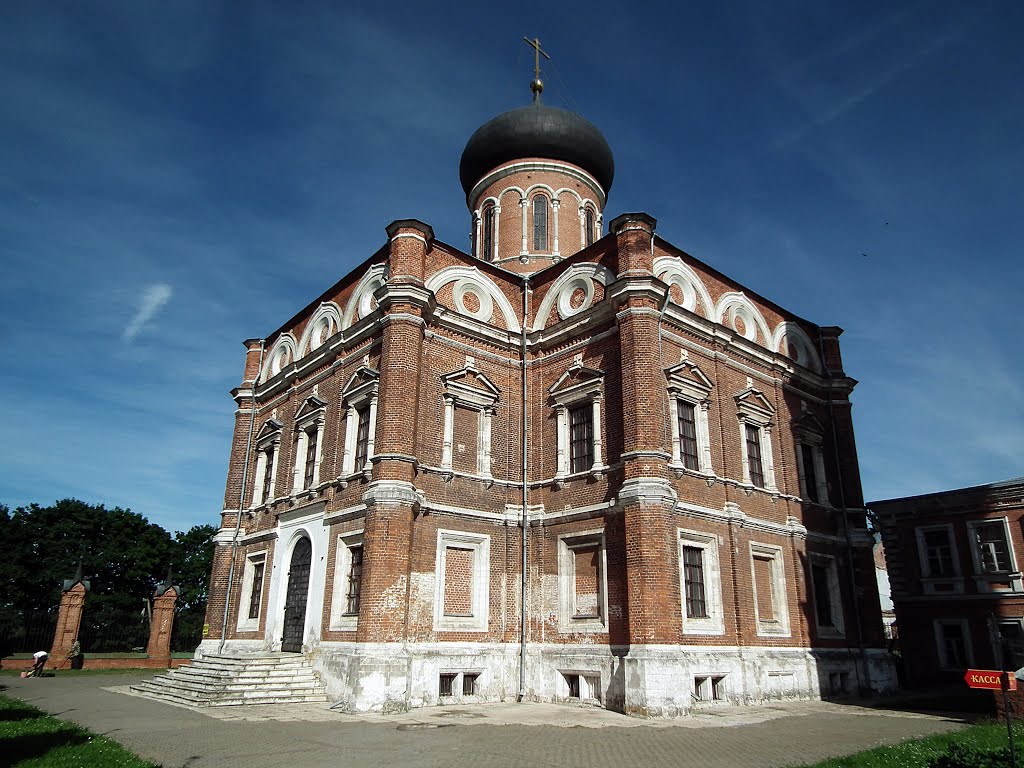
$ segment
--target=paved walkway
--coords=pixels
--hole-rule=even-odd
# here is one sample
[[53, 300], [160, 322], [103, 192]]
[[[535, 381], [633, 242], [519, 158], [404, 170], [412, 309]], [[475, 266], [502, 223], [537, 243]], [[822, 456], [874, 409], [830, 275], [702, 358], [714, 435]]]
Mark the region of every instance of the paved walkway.
[[396, 716], [356, 716], [335, 712], [322, 705], [266, 706], [196, 709], [178, 707], [124, 693], [126, 687], [152, 674], [124, 673], [117, 674], [26, 679], [0, 676], [0, 691], [116, 740], [138, 754], [168, 768], [210, 768], [221, 766], [244, 768], [297, 768], [386, 766], [417, 768], [554, 766], [603, 766], [761, 768], [801, 764], [964, 726], [963, 717], [917, 713], [820, 702], [801, 702], [749, 707], [718, 708], [676, 720], [645, 721], [593, 708], [538, 704], [496, 704], [468, 707], [423, 709]]

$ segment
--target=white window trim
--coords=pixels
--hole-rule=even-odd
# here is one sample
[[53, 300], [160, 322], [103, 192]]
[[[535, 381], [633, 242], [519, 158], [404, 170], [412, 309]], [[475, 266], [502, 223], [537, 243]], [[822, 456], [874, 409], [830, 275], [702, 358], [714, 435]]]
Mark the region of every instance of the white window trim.
[[[455, 408], [459, 407], [477, 412], [477, 451], [475, 475], [487, 479], [492, 479], [492, 421], [496, 411], [495, 407], [499, 397], [499, 390], [482, 374], [474, 367], [472, 358], [468, 358], [466, 366], [460, 370], [442, 377], [446, 390], [443, 394], [444, 405], [441, 468], [451, 471], [453, 467], [454, 417]], [[481, 382], [483, 386], [472, 386], [465, 381], [470, 376]]]
[[[601, 407], [603, 383], [603, 377], [600, 372], [584, 368], [581, 361], [577, 360], [549, 391], [556, 404], [556, 426], [557, 466], [554, 480], [557, 488], [568, 478], [583, 476], [588, 474], [596, 478], [601, 476], [609, 468], [603, 461], [603, 450]], [[590, 468], [581, 472], [571, 473], [569, 410], [589, 402], [592, 410], [592, 451], [593, 459]], [[565, 387], [560, 387], [566, 378], [579, 370], [590, 374], [587, 378]]]
[[[758, 636], [790, 636], [788, 594], [786, 586], [784, 556], [782, 547], [774, 545], [750, 542], [750, 568], [754, 605], [755, 622]], [[777, 616], [774, 620], [768, 619], [762, 620], [758, 612], [757, 583], [754, 559], [771, 559], [771, 583], [770, 587]]]
[[[743, 475], [743, 483], [751, 489], [761, 489], [774, 493], [778, 492], [775, 476], [771, 434], [774, 424], [775, 411], [763, 393], [753, 387], [752, 382], [748, 379], [748, 387], [736, 397], [738, 409], [737, 413], [740, 441]], [[763, 487], [754, 485], [751, 478], [746, 433], [747, 423], [758, 428], [762, 467], [765, 483]]]
[[[845, 627], [845, 615], [837, 563], [835, 556], [822, 553], [808, 553], [809, 564], [824, 567], [826, 571], [827, 585], [831, 603], [834, 626], [830, 627], [818, 625], [818, 607], [815, 601], [813, 615], [818, 637], [823, 638], [842, 638], [846, 636]], [[815, 588], [814, 575], [814, 568], [809, 568], [812, 599], [816, 599], [817, 592]]]
[[[801, 498], [810, 503], [815, 503], [821, 506], [831, 506], [825, 469], [822, 436], [804, 433], [798, 436], [796, 441], [797, 451], [797, 464]], [[811, 502], [806, 483], [807, 475], [802, 447], [805, 445], [809, 447], [813, 458], [818, 502]]]
[[[607, 599], [607, 555], [604, 531], [600, 529], [586, 531], [558, 536], [558, 571], [559, 591], [558, 614], [558, 632], [563, 633], [601, 633], [607, 631], [608, 604]], [[576, 593], [575, 568], [575, 549], [595, 545], [599, 546], [598, 603], [599, 616], [595, 618], [574, 618], [574, 612]]]
[[251, 602], [255, 567], [262, 563], [264, 567], [262, 589], [261, 591], [265, 590], [270, 580], [270, 563], [267, 549], [246, 554], [242, 583], [240, 592], [241, 598], [238, 609], [237, 620], [237, 631], [246, 632], [258, 631], [260, 620], [264, 613], [264, 604], [263, 595], [260, 596], [259, 611], [256, 618], [248, 618], [248, 609]]
[[364, 534], [363, 529], [338, 535], [335, 562], [329, 629], [333, 631], [356, 631], [358, 624], [358, 614], [348, 614], [344, 612], [347, 606], [348, 583], [352, 565], [351, 548], [363, 546]]
[[[707, 635], [721, 635], [725, 634], [719, 555], [719, 541], [718, 536], [679, 528], [678, 533], [679, 542], [678, 556], [681, 608], [683, 620], [683, 634]], [[702, 560], [705, 590], [705, 600], [708, 613], [707, 617], [688, 617], [686, 611], [686, 592], [684, 558], [684, 547], [698, 547], [704, 552]]]
[[[379, 374], [368, 366], [365, 362], [351, 378], [342, 392], [342, 405], [345, 416], [345, 436], [341, 470], [338, 480], [341, 486], [345, 487], [349, 479], [359, 475], [369, 478], [375, 455], [375, 439], [379, 382]], [[366, 462], [360, 467], [355, 466], [359, 419], [358, 411], [365, 406], [368, 410], [368, 428]]]
[[[439, 529], [437, 533], [437, 544], [435, 566], [434, 631], [467, 631], [486, 632], [488, 628], [490, 560], [489, 552], [490, 536], [460, 531]], [[472, 616], [452, 616], [444, 614], [445, 576], [447, 553], [449, 547], [474, 550], [472, 593], [471, 598]]]
[[[957, 540], [951, 523], [919, 526], [915, 530], [921, 577], [922, 591], [929, 595], [956, 594], [964, 592], [964, 580], [962, 575]], [[934, 530], [945, 530], [950, 544], [951, 557], [953, 566], [953, 575], [945, 576], [931, 574], [928, 563], [927, 548], [924, 537], [925, 532]]]
[[[707, 476], [714, 476], [708, 415], [710, 403], [711, 382], [696, 365], [684, 358], [679, 364], [665, 370], [670, 398], [670, 422], [672, 458], [669, 466], [678, 473], [695, 472]], [[686, 468], [683, 462], [680, 442], [678, 405], [680, 400], [694, 406], [697, 446], [698, 468], [694, 470]]]
[[[1023, 592], [1022, 576], [1017, 565], [1015, 551], [1007, 517], [971, 520], [967, 522], [968, 543], [972, 558], [973, 571], [977, 588], [984, 592]], [[985, 571], [976, 538], [977, 528], [984, 524], [1001, 523], [1008, 556], [1010, 561], [1010, 571]], [[1005, 582], [1008, 586], [999, 586]]]
[[953, 625], [960, 627], [964, 645], [965, 664], [970, 668], [974, 663], [974, 656], [968, 619], [933, 619], [933, 627], [939, 668], [943, 670], [950, 670], [963, 671], [960, 666], [951, 666], [950, 661], [946, 656], [945, 647], [942, 634], [942, 626]]
[[[260, 507], [273, 502], [276, 497], [276, 479], [281, 452], [281, 443], [282, 429], [280, 424], [274, 422], [275, 426], [262, 437], [257, 443], [257, 458], [255, 472], [252, 502], [250, 508]], [[266, 496], [266, 501], [263, 501], [267, 459], [268, 453], [273, 450], [273, 457], [270, 476], [270, 484]]]
[[[323, 456], [323, 451], [326, 411], [326, 402], [315, 396], [306, 399], [299, 410], [299, 417], [294, 424], [297, 433], [296, 452], [294, 463], [292, 493], [297, 494], [314, 490], [320, 485], [320, 469]], [[316, 436], [313, 476], [309, 487], [305, 488], [306, 453], [310, 436]]]

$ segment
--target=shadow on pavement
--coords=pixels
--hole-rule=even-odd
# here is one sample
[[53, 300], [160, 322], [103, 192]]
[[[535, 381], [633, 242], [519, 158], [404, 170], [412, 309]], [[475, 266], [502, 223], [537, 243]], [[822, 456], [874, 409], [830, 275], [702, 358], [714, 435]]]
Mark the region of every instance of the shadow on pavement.
[[884, 698], [858, 701], [857, 704], [871, 709], [922, 714], [941, 714], [954, 717], [959, 717], [968, 722], [995, 716], [995, 699], [992, 691], [943, 687], [942, 688], [905, 690]]

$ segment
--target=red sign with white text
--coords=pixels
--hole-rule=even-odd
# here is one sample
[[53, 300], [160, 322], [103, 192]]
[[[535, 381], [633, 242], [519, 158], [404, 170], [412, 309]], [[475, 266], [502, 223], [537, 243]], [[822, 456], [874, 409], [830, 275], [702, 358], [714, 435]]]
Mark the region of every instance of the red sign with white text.
[[1008, 691], [1015, 691], [1017, 687], [1016, 683], [1016, 679], [1013, 675], [996, 670], [980, 670], [970, 669], [965, 672], [964, 679], [970, 688], [976, 688], [1001, 690], [1004, 673], [1008, 679]]

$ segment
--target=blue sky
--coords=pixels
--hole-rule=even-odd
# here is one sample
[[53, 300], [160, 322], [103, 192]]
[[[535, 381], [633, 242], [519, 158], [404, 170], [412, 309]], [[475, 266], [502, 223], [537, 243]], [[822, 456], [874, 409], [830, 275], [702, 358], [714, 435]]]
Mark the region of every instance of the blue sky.
[[554, 60], [545, 73], [547, 103], [576, 109], [601, 128], [615, 152], [617, 171], [605, 218], [640, 209], [654, 215], [662, 237], [814, 323], [842, 325], [846, 370], [861, 382], [853, 395], [864, 492], [870, 500], [983, 483], [1024, 474], [1024, 371], [1020, 348], [1024, 191], [1023, 2], [797, 2], [497, 4], [290, 2], [5, 2], [0, 13], [0, 344], [0, 394], [7, 406], [0, 427], [0, 502], [13, 506], [71, 496], [131, 508], [172, 531], [219, 521], [234, 405], [227, 392], [241, 380], [244, 338], [265, 336], [385, 242], [384, 227], [395, 218], [420, 217], [445, 241], [466, 249], [470, 222], [457, 177], [465, 140], [487, 118], [528, 102], [532, 60], [522, 36], [538, 36]]

